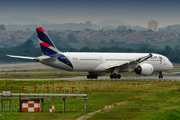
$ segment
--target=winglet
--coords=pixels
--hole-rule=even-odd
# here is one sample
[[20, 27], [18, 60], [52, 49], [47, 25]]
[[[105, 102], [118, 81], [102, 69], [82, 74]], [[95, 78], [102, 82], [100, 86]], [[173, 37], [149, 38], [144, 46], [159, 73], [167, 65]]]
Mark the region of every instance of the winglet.
[[149, 55], [143, 57], [137, 60], [136, 61], [140, 63], [148, 59], [153, 56], [150, 52]]
[[[136, 66], [137, 64], [142, 62], [153, 56], [150, 52], [149, 55], [139, 58], [138, 59], [127, 62], [116, 64], [106, 67], [106, 69], [115, 68], [113, 67], [118, 67], [126, 65], [130, 65], [130, 63], [133, 67], [135, 63]], [[133, 68], [132, 70], [134, 70]]]

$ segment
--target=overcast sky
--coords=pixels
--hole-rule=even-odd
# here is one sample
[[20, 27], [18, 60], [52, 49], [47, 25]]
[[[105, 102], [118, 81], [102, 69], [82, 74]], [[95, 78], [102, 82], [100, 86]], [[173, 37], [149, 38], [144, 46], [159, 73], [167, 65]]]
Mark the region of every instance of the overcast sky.
[[4, 18], [8, 18], [12, 16], [17, 16], [38, 18], [39, 19], [44, 20], [50, 23], [71, 23], [69, 22], [78, 23], [84, 23], [89, 20], [94, 24], [101, 21], [108, 20], [118, 20], [127, 23], [131, 25], [139, 25], [144, 27], [148, 27], [148, 21], [153, 20], [158, 21], [160, 27], [164, 27], [168, 25], [180, 24], [180, 0], [0, 0], [0, 19]]

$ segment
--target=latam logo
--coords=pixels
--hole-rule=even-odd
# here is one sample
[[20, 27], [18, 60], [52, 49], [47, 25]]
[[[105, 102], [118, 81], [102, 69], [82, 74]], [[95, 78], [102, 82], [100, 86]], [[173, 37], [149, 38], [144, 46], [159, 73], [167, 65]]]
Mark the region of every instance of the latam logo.
[[37, 28], [36, 29], [44, 33], [45, 32], [43, 28], [41, 27]]
[[163, 59], [162, 56], [153, 56], [149, 59], [158, 59], [162, 60]]
[[157, 57], [161, 60], [164, 59], [160, 56]]
[[41, 42], [40, 44], [46, 47], [50, 47], [52, 46], [44, 42]]

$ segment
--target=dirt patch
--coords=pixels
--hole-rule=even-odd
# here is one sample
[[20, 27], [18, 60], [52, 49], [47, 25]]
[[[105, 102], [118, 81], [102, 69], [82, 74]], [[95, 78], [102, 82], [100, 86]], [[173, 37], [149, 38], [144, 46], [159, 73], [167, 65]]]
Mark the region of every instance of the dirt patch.
[[120, 106], [128, 102], [129, 101], [124, 101], [126, 102], [121, 102], [113, 104], [114, 105], [105, 106], [105, 108], [99, 110], [89, 113], [86, 115], [84, 115], [76, 119], [77, 120], [85, 120], [89, 118], [93, 115], [100, 112], [113, 109], [116, 107]]

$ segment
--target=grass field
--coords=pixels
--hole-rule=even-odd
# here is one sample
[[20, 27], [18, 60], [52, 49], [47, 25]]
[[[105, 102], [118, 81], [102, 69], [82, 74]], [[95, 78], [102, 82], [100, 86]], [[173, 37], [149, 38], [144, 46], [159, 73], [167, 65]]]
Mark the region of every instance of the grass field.
[[[104, 108], [108, 105], [112, 105], [116, 103], [126, 101], [125, 105], [118, 106], [113, 109], [109, 110], [102, 111], [91, 116], [88, 120], [96, 120], [94, 119], [103, 120], [109, 119], [130, 120], [144, 120], [148, 119], [155, 120], [169, 120], [180, 119], [180, 82], [176, 81], [154, 81], [95, 81], [97, 80], [91, 81], [52, 81], [54, 80], [48, 81], [47, 80], [41, 81], [23, 81], [7, 80], [7, 86], [14, 86], [13, 93], [21, 93], [22, 89], [18, 86], [26, 86], [23, 93], [34, 93], [32, 86], [38, 86], [37, 93], [46, 93], [47, 91], [46, 86], [50, 86], [49, 93], [59, 93], [59, 86], [64, 87], [61, 93], [71, 93], [71, 89], [68, 87], [76, 87], [75, 92], [78, 94], [85, 93], [83, 87], [88, 86], [87, 112], [84, 112], [84, 99], [66, 99], [66, 111], [67, 112], [63, 113], [63, 99], [44, 99], [44, 112], [39, 113], [35, 113], [19, 112], [19, 103], [18, 99], [12, 99], [11, 103], [13, 107], [13, 112], [8, 112], [9, 110], [8, 106], [9, 102], [7, 101], [4, 102], [4, 106], [5, 112], [0, 112], [6, 120], [30, 120], [34, 119], [41, 120], [50, 120], [48, 119], [57, 120], [61, 119], [64, 120], [73, 120], [81, 116]], [[7, 71], [9, 73], [6, 79], [29, 78], [39, 78], [43, 79], [48, 78], [57, 78], [68, 77], [81, 76], [85, 76], [89, 73], [81, 73], [67, 72], [59, 70], [53, 69], [38, 69], [34, 70], [34, 68], [30, 69], [20, 69], [16, 70], [14, 66], [13, 70], [6, 71], [2, 71], [4, 73], [0, 74], [0, 78], [5, 79], [5, 74]], [[171, 74], [180, 70], [180, 64], [174, 64], [174, 69], [166, 73]], [[49, 113], [49, 105], [55, 105], [56, 113]], [[132, 76], [137, 75], [134, 73], [122, 73], [121, 76]], [[6, 80], [0, 80], [0, 86], [6, 86]], [[4, 91], [10, 91], [10, 87], [6, 87]], [[29, 68], [31, 65], [26, 65], [25, 63], [25, 68]], [[2, 92], [2, 88], [0, 88], [0, 93]], [[8, 66], [3, 68], [8, 68]]]
[[[44, 99], [44, 112], [40, 113], [34, 113], [18, 112], [19, 103], [17, 99], [13, 99], [11, 103], [15, 111], [13, 112], [8, 112], [8, 102], [4, 102], [4, 107], [5, 105], [6, 112], [0, 112], [0, 114], [4, 115], [4, 118], [8, 120], [24, 120], [24, 119], [28, 120], [32, 119], [43, 120], [41, 119], [48, 120], [50, 119], [55, 120], [64, 119], [71, 120], [75, 119], [81, 116], [97, 110], [102, 109], [107, 105], [112, 105], [118, 102], [127, 101], [127, 103], [121, 106], [119, 106], [109, 111], [103, 111], [92, 116], [89, 120], [102, 119], [121, 119], [125, 120], [134, 119], [154, 119], [152, 120], [161, 119], [180, 119], [180, 99], [179, 95], [180, 91], [180, 82], [174, 81], [160, 81], [162, 82], [156, 81], [140, 81], [14, 81], [8, 81], [7, 86], [14, 86], [13, 91], [14, 92], [18, 93], [22, 91], [18, 86], [26, 86], [25, 93], [33, 93], [34, 89], [31, 87], [35, 85], [38, 86], [37, 93], [46, 93], [46, 89], [45, 86], [51, 86], [50, 93], [59, 93], [58, 86], [63, 86], [64, 88], [61, 93], [71, 93], [71, 89], [68, 87], [76, 87], [75, 93], [85, 93], [83, 87], [87, 86], [89, 87], [88, 92], [87, 113], [84, 112], [84, 99], [66, 99], [66, 112], [62, 113], [63, 103], [62, 99]], [[55, 105], [56, 113], [49, 113], [49, 105]], [[1, 86], [5, 86], [5, 81], [0, 81]], [[4, 90], [10, 91], [9, 87]]]

